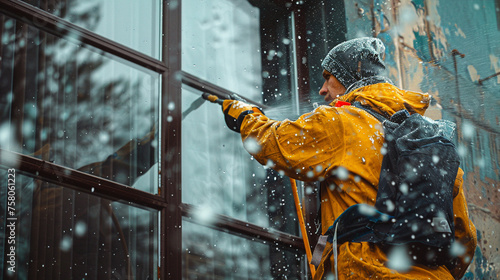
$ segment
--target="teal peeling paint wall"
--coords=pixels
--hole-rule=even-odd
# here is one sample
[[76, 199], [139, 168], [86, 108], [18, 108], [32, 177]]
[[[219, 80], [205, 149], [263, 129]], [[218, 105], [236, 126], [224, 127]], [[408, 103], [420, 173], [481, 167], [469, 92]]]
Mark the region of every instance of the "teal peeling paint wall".
[[494, 0], [473, 0], [467, 1], [445, 0], [370, 0], [366, 1], [344, 1], [346, 14], [347, 39], [365, 36], [375, 36], [383, 40], [387, 47], [386, 61], [390, 71], [390, 77], [402, 88], [430, 93], [436, 100], [427, 112], [430, 118], [443, 118], [451, 120], [458, 124], [457, 136], [456, 140], [462, 157], [461, 168], [465, 171], [464, 186], [470, 214], [478, 231], [478, 245], [475, 258], [464, 279], [500, 279], [500, 162], [500, 75], [484, 80], [486, 78], [500, 71], [500, 52], [499, 7]]

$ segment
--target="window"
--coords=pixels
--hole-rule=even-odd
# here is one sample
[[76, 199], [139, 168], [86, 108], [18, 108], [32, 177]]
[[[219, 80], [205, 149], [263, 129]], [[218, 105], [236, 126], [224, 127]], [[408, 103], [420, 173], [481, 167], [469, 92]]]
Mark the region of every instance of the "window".
[[[258, 163], [243, 149], [240, 136], [226, 128], [219, 107], [208, 103], [193, 111], [189, 111], [190, 106], [200, 99], [202, 92], [185, 87], [182, 91], [183, 101], [183, 108], [188, 108], [183, 115], [182, 145], [183, 165], [183, 202], [209, 208], [218, 213], [249, 221], [267, 227], [266, 214], [257, 212], [265, 209], [267, 189], [259, 189], [268, 179], [267, 170]], [[247, 1], [184, 1], [183, 27], [183, 69], [189, 74], [219, 86], [228, 91], [239, 93], [244, 97], [259, 103], [267, 103], [262, 91], [264, 81], [261, 48], [260, 33], [259, 9], [250, 5]], [[274, 71], [272, 75], [282, 75], [286, 77], [290, 71], [289, 53], [276, 49], [262, 50], [266, 60], [271, 60], [278, 64], [281, 56], [288, 56], [282, 60], [288, 61], [280, 72]], [[290, 83], [284, 89], [277, 87], [279, 93], [289, 91]], [[262, 209], [246, 209], [253, 205], [263, 205]], [[208, 32], [204, 32], [196, 27], [207, 28]], [[248, 199], [253, 199], [256, 203], [248, 203]], [[197, 34], [205, 34], [201, 40]], [[287, 46], [280, 42], [288, 36], [277, 41], [282, 45]], [[257, 215], [252, 218], [247, 215]]]
[[[3, 21], [4, 29], [2, 35], [4, 39], [1, 87], [3, 94], [3, 119], [12, 121], [2, 123], [4, 139], [2, 146], [7, 149], [55, 163], [131, 186], [158, 162], [156, 147], [158, 138], [154, 128], [158, 126], [159, 74], [140, 68], [135, 68], [39, 30], [6, 16]], [[156, 193], [157, 189], [151, 184], [138, 187], [145, 191]], [[155, 180], [155, 176], [149, 175], [151, 183]]]
[[[301, 98], [307, 90], [297, 79], [307, 80], [308, 70], [303, 60], [306, 43], [297, 39], [303, 28], [297, 28], [300, 12], [287, 1], [258, 2], [239, 0], [135, 1], [18, 1], [2, 1], [1, 24], [0, 104], [2, 108], [0, 123], [0, 173], [7, 178], [10, 169], [15, 171], [15, 227], [17, 278], [51, 278], [56, 275], [72, 278], [186, 278], [202, 273], [213, 278], [263, 279], [286, 275], [306, 275], [303, 244], [299, 235], [292, 195], [286, 179], [257, 163], [244, 150], [238, 135], [226, 129], [216, 105], [199, 103], [202, 91], [224, 95], [236, 93], [263, 106], [287, 105], [294, 116], [299, 114]], [[9, 252], [8, 241], [9, 229], [2, 226], [0, 248], [5, 261]], [[3, 226], [7, 223], [8, 207], [0, 209]], [[5, 202], [10, 194], [2, 188], [0, 198]], [[14, 275], [4, 266], [1, 274], [8, 278]], [[238, 266], [244, 259], [246, 266]]]
[[[0, 94], [1, 107], [0, 134], [1, 175], [7, 178], [10, 169], [15, 179], [11, 181], [14, 189], [1, 188], [0, 194], [1, 200], [15, 202], [8, 207], [3, 203], [0, 211], [2, 223], [0, 249], [2, 253], [2, 264], [10, 251], [15, 252], [13, 271], [2, 265], [2, 275], [9, 279], [12, 275], [21, 279], [52, 278], [59, 274], [65, 278], [156, 278], [160, 264], [159, 198], [159, 155], [160, 99], [161, 77], [165, 69], [162, 62], [89, 31], [94, 26], [99, 33], [100, 6], [91, 7], [75, 6], [77, 2], [62, 2], [50, 8], [43, 0], [39, 5], [50, 11], [52, 15], [20, 1], [3, 3], [0, 18], [1, 57]], [[144, 9], [143, 17], [153, 19], [142, 28], [156, 26], [156, 46], [130, 46], [158, 57], [158, 41], [160, 37], [159, 10]], [[76, 25], [57, 17], [66, 14]], [[11, 227], [7, 230], [6, 225], [9, 218]], [[125, 29], [112, 34], [124, 33]]]
[[[161, 34], [161, 1], [139, 1], [131, 0], [109, 1], [103, 0], [79, 1], [44, 1], [22, 0], [25, 2], [33, 5], [64, 20], [90, 31], [157, 59], [161, 59], [161, 50], [160, 46]], [[76, 35], [74, 39], [78, 39], [78, 35]]]
[[[303, 273], [303, 267], [293, 264], [305, 259], [304, 255], [297, 255], [296, 250], [291, 250], [274, 245], [270, 242], [263, 243], [255, 240], [251, 240], [234, 235], [225, 233], [221, 231], [209, 229], [187, 221], [183, 221], [183, 247], [184, 251], [183, 258], [183, 279], [197, 279], [205, 277], [209, 279], [275, 279], [281, 277], [295, 278]], [[203, 232], [203, 235], [193, 236], [195, 232]], [[284, 264], [283, 261], [289, 261]]]
[[[15, 245], [16, 274], [19, 279], [53, 279], [57, 274], [67, 278], [88, 279], [138, 278], [143, 279], [157, 275], [158, 261], [158, 211], [150, 209], [141, 209], [128, 204], [106, 199], [60, 186], [40, 179], [25, 176], [18, 173], [15, 178], [16, 188], [15, 224], [16, 228], [14, 243], [2, 242], [1, 250], [9, 254], [11, 245]], [[6, 212], [7, 208], [3, 207], [0, 211], [1, 217], [10, 217]], [[7, 179], [7, 171], [1, 168], [0, 175]], [[9, 277], [9, 271], [5, 270], [4, 275]]]
[[[186, 275], [195, 275], [199, 273], [207, 273], [217, 279], [221, 278], [238, 279], [267, 279], [284, 275], [295, 275], [303, 269], [300, 252], [283, 250], [284, 246], [273, 242], [268, 242], [263, 245], [243, 242], [238, 238], [224, 237], [225, 246], [217, 247], [219, 232], [208, 233], [203, 227], [215, 225], [223, 215], [239, 221], [248, 222], [267, 231], [276, 230], [299, 236], [293, 201], [288, 182], [279, 175], [255, 161], [244, 149], [239, 135], [226, 128], [219, 106], [203, 102], [200, 95], [207, 90], [220, 95], [235, 93], [264, 106], [292, 99], [298, 94], [292, 90], [295, 72], [293, 64], [293, 34], [291, 30], [291, 13], [286, 11], [285, 6], [267, 5], [264, 9], [243, 0], [224, 0], [212, 1], [190, 0], [183, 1], [182, 26], [182, 69], [184, 85], [182, 89], [182, 128], [182, 203], [191, 206], [192, 212], [183, 221], [183, 270]], [[267, 265], [259, 270], [260, 275], [253, 274], [248, 266], [262, 267], [262, 262]], [[217, 255], [215, 263], [205, 252]], [[241, 227], [242, 232], [251, 233], [245, 227]]]

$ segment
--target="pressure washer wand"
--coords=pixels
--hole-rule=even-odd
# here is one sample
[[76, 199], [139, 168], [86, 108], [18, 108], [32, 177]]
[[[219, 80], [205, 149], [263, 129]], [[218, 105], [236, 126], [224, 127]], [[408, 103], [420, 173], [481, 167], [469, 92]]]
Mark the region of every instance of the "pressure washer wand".
[[213, 103], [216, 103], [222, 105], [225, 99], [226, 100], [234, 100], [243, 102], [256, 107], [260, 109], [261, 111], [265, 109], [268, 109], [269, 107], [263, 104], [257, 103], [259, 102], [252, 101], [242, 97], [237, 94], [233, 93], [233, 94], [226, 95], [226, 97], [220, 97], [214, 94], [210, 94], [206, 92], [202, 94], [202, 98], [209, 101]]
[[203, 93], [202, 96], [204, 99], [209, 101], [213, 103], [216, 103], [222, 105], [224, 100], [224, 99], [219, 98], [218, 96], [207, 93]]

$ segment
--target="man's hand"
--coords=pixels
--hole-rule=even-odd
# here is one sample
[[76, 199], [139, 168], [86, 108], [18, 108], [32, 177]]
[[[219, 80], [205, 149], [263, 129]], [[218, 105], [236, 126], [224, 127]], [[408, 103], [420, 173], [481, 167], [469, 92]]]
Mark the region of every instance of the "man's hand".
[[245, 103], [241, 101], [233, 100], [224, 100], [222, 107], [223, 112], [225, 116], [225, 121], [227, 126], [232, 130], [239, 133], [242, 122], [246, 115], [256, 112], [263, 113], [261, 109], [252, 105]]

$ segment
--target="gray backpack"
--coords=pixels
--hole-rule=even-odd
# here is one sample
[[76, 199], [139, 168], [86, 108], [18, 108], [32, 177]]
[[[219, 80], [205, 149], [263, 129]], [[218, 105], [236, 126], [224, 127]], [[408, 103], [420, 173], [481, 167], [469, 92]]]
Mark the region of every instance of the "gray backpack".
[[407, 110], [398, 111], [389, 119], [356, 102], [354, 106], [366, 110], [382, 122], [384, 128], [386, 153], [383, 159], [375, 207], [363, 204], [353, 205], [341, 214], [327, 232], [331, 243], [336, 230], [337, 243], [350, 242], [370, 242], [377, 243], [388, 250], [394, 245], [405, 245], [412, 260], [423, 265], [447, 265], [455, 258], [449, 253], [454, 239], [453, 188], [459, 165], [459, 156], [452, 141], [456, 124], [445, 120], [435, 121], [417, 114], [410, 115]]

